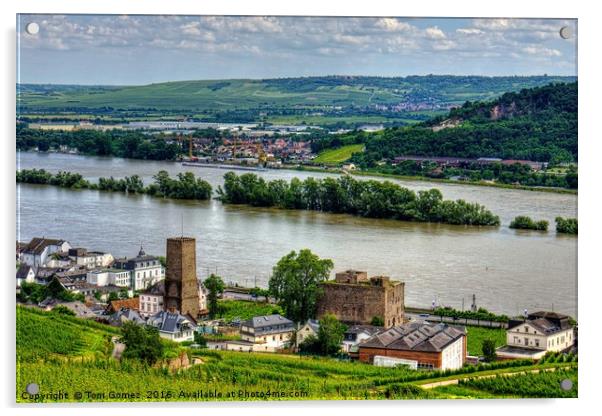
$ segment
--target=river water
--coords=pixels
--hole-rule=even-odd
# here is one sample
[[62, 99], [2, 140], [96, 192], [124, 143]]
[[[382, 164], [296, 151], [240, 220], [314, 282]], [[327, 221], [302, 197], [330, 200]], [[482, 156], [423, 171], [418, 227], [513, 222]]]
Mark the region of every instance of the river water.
[[[47, 186], [20, 184], [17, 189], [17, 239], [26, 241], [35, 236], [66, 239], [74, 245], [110, 252], [115, 256], [135, 256], [141, 243], [148, 254], [165, 255], [165, 238], [183, 233], [197, 238], [197, 270], [200, 277], [216, 271], [226, 280], [248, 286], [253, 285], [266, 286], [271, 269], [278, 259], [290, 251], [308, 248], [321, 257], [333, 259], [336, 271], [352, 268], [366, 270], [371, 275], [383, 274], [406, 282], [406, 306], [429, 306], [434, 299], [437, 304], [468, 308], [475, 293], [478, 305], [499, 313], [518, 314], [525, 310], [546, 309], [577, 316], [577, 237], [557, 235], [554, 230], [554, 217], [559, 216], [576, 217], [577, 195], [503, 189], [464, 185], [395, 180], [399, 184], [414, 190], [439, 188], [446, 199], [462, 199], [483, 204], [502, 219], [500, 228], [455, 226], [360, 218], [346, 215], [222, 205], [219, 201], [181, 201], [85, 190], [70, 190]], [[150, 183], [152, 175], [162, 169], [173, 175], [183, 171], [190, 171], [210, 182], [215, 189], [222, 181], [225, 169], [188, 167], [175, 162], [158, 162], [58, 154], [23, 153], [17, 154], [17, 167], [22, 169], [41, 168], [54, 172], [61, 170], [76, 172], [93, 181], [102, 176], [122, 177], [137, 174]], [[551, 227], [548, 233], [512, 230], [507, 225], [518, 214], [549, 220]], [[257, 173], [268, 180], [329, 176], [325, 173], [275, 170]]]

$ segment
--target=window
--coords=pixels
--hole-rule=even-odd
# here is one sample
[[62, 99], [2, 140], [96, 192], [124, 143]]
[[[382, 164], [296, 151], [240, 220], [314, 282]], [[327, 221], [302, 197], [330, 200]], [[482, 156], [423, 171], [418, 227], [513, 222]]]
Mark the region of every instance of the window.
[[540, 345], [539, 339], [535, 339], [535, 346], [537, 347], [541, 346]]
[[529, 340], [526, 336], [524, 339], [524, 343], [526, 347], [527, 346], [529, 345]]

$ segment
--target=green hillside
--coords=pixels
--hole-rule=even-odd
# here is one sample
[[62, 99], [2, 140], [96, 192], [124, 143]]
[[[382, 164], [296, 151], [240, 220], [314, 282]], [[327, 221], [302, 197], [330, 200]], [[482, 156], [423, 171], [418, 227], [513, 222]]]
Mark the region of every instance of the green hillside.
[[[502, 362], [489, 365], [469, 366], [457, 371], [415, 371], [402, 368], [377, 367], [363, 363], [308, 356], [231, 352], [188, 349], [188, 355], [197, 360], [195, 365], [179, 371], [172, 371], [156, 366], [151, 367], [135, 360], [116, 361], [103, 346], [106, 339], [119, 333], [118, 329], [60, 314], [17, 307], [17, 353], [16, 398], [19, 403], [31, 402], [25, 393], [27, 384], [34, 382], [40, 385], [40, 395], [59, 392], [67, 393], [68, 397], [40, 396], [38, 402], [176, 401], [237, 400], [391, 399], [505, 397], [557, 397], [561, 395], [576, 397], [577, 390], [563, 393], [557, 388], [529, 388], [528, 383], [535, 382], [543, 386], [550, 378], [558, 387], [556, 371], [567, 371], [561, 374], [576, 381], [577, 365], [574, 360], [558, 359], [540, 364], [524, 361]], [[419, 386], [443, 380], [468, 380], [455, 389], [423, 388]], [[507, 383], [505, 378], [480, 383], [478, 377], [497, 374], [511, 376], [515, 384]], [[84, 394], [76, 397], [81, 392], [95, 392], [94, 396]], [[540, 374], [523, 374], [537, 370]]]
[[462, 103], [468, 100], [482, 100], [494, 98], [505, 92], [562, 81], [572, 81], [573, 77], [534, 76], [530, 77], [427, 76], [393, 77], [329, 76], [324, 77], [290, 78], [256, 80], [244, 79], [185, 81], [160, 83], [140, 86], [125, 86], [121, 87], [42, 85], [25, 84], [18, 86], [17, 102], [20, 112], [37, 111], [62, 111], [84, 109], [146, 109], [200, 111], [259, 109], [279, 109], [337, 107], [362, 107], [380, 104], [386, 105], [404, 102], [449, 105]]
[[507, 159], [524, 159], [538, 161], [572, 162], [577, 160], [577, 82], [548, 85], [509, 93], [490, 101], [468, 102], [444, 116], [437, 117], [430, 121], [413, 126], [389, 128], [376, 133], [352, 132], [346, 135], [326, 138], [311, 144], [315, 151], [352, 144], [365, 143], [365, 151], [354, 156], [353, 161], [363, 167], [373, 167], [381, 160], [393, 161], [397, 156], [428, 156], [474, 158], [487, 157]]
[[346, 161], [351, 158], [354, 153], [362, 152], [364, 149], [364, 145], [360, 144], [352, 145], [345, 146], [338, 148], [326, 150], [320, 153], [314, 160], [315, 163], [333, 164], [337, 164]]

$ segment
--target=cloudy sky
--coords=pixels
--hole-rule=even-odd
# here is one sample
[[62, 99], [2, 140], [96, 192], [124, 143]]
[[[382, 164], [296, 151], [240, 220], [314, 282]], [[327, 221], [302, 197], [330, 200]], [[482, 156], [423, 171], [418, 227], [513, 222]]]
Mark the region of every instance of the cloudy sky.
[[[339, 74], [393, 76], [429, 74], [524, 75], [545, 74], [576, 75], [576, 20], [496, 19], [269, 17], [66, 15], [20, 15], [17, 22], [18, 62], [18, 80], [25, 83], [106, 84], [127, 85], [191, 79], [262, 78]], [[559, 37], [559, 31], [562, 26], [571, 27], [573, 35], [568, 41]], [[26, 25], [31, 22], [39, 24], [39, 32], [34, 35], [26, 33]]]

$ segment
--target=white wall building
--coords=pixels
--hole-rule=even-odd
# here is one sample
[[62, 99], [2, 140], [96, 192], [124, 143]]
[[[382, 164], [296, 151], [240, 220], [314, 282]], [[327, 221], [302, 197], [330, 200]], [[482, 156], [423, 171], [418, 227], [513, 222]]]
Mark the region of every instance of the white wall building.
[[574, 329], [568, 320], [568, 316], [552, 312], [537, 312], [529, 315], [524, 321], [511, 321], [507, 330], [506, 335], [507, 345], [497, 349], [496, 354], [502, 358], [528, 358], [537, 359], [542, 357], [546, 352], [551, 351], [555, 352], [569, 350], [574, 344]]
[[92, 269], [102, 267], [108, 267], [114, 260], [113, 256], [109, 253], [100, 252], [92, 251], [88, 251], [82, 248], [73, 248], [68, 251], [69, 258], [75, 262], [79, 266], [83, 266], [89, 269]]
[[273, 351], [277, 349], [283, 348], [290, 344], [292, 337], [295, 332], [295, 327], [292, 321], [277, 314], [265, 316], [257, 316], [241, 323], [240, 334], [242, 340], [254, 344], [253, 350], [258, 351]]
[[22, 283], [26, 282], [27, 283], [35, 283], [35, 272], [32, 266], [25, 264], [21, 264], [17, 270], [16, 275], [16, 286], [21, 288]]
[[40, 267], [45, 265], [53, 253], [65, 253], [72, 247], [67, 241], [63, 240], [40, 238], [34, 238], [21, 250], [20, 261], [35, 268], [36, 270]]
[[95, 270], [92, 270], [87, 273], [86, 277], [87, 283], [98, 286], [106, 286], [111, 285], [128, 288], [131, 286], [131, 276], [129, 271], [116, 269], [99, 269]]
[[147, 324], [156, 327], [159, 331], [159, 335], [164, 338], [175, 342], [194, 341], [194, 333], [196, 329], [196, 324], [189, 317], [175, 313], [171, 313], [166, 311], [162, 311], [148, 318]]
[[113, 268], [128, 270], [131, 275], [132, 290], [144, 290], [159, 282], [165, 278], [165, 269], [161, 264], [158, 257], [154, 256], [146, 255], [141, 246], [141, 248], [137, 257], [129, 259], [126, 258], [114, 260]]

